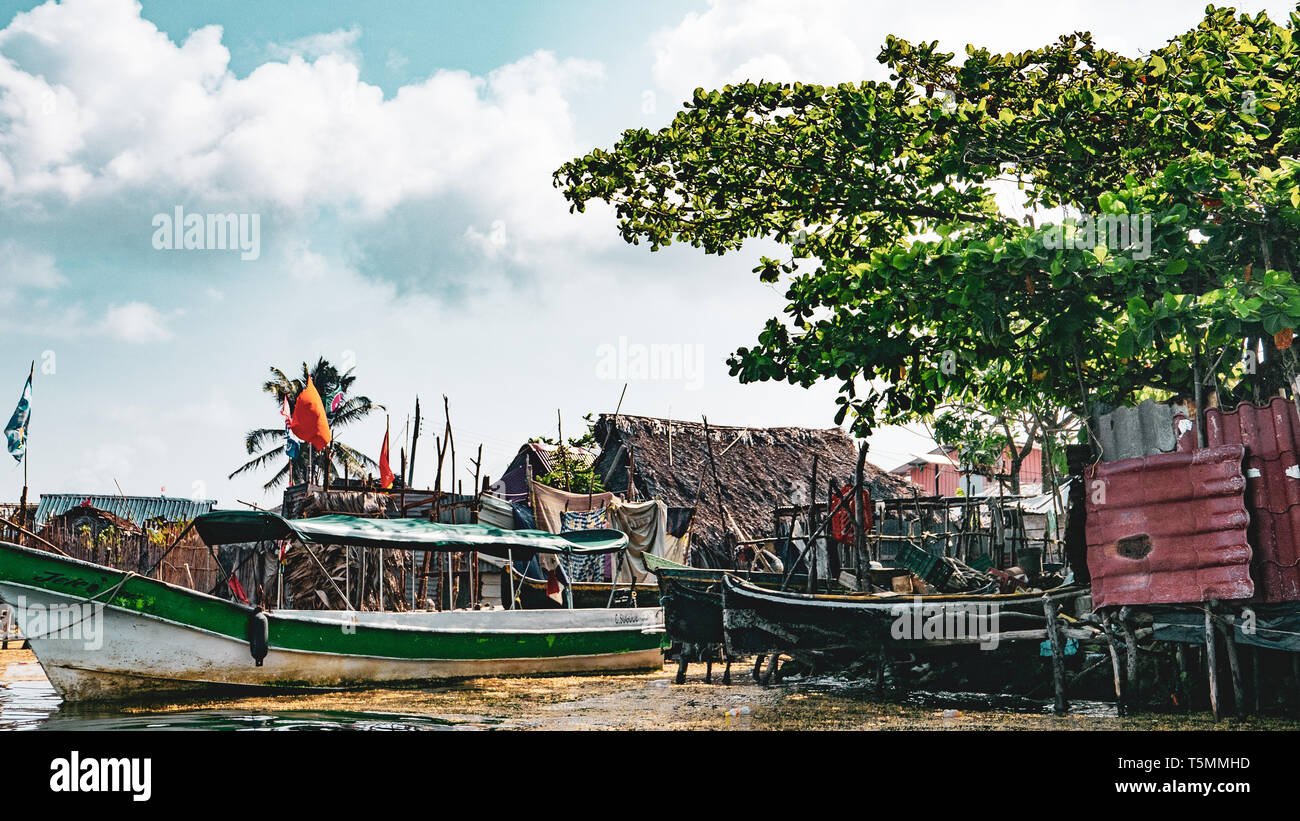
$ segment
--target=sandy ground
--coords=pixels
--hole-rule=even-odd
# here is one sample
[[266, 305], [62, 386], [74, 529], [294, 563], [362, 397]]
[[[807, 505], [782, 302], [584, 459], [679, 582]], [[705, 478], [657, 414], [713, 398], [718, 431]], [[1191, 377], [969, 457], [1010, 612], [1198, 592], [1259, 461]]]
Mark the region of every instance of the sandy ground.
[[[969, 702], [905, 703], [901, 697], [880, 698], [860, 684], [820, 680], [763, 687], [751, 682], [748, 667], [734, 667], [733, 685], [704, 684], [702, 666], [693, 668], [686, 684], [674, 686], [670, 670], [641, 674], [530, 678], [480, 678], [428, 689], [385, 689], [355, 692], [190, 701], [125, 707], [121, 716], [171, 715], [203, 710], [242, 714], [329, 713], [362, 714], [399, 721], [404, 716], [432, 717], [464, 729], [637, 730], [859, 730], [882, 729], [1009, 730], [1300, 729], [1300, 721], [1269, 718], [1214, 723], [1208, 712], [1176, 716], [1147, 714], [1126, 718], [1113, 716], [1113, 706], [1095, 703], [1079, 704], [1080, 712], [1058, 717], [1045, 712], [1046, 705], [1034, 704], [1007, 711]], [[39, 681], [45, 678], [30, 651], [0, 652], [0, 682]], [[748, 707], [750, 715], [727, 715], [728, 711]]]

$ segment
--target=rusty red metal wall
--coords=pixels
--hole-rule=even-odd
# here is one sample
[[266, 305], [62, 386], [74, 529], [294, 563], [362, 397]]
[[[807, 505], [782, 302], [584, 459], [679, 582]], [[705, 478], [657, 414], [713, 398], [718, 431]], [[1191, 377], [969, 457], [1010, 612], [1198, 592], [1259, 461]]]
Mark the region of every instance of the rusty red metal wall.
[[1206, 434], [1209, 445], [1238, 444], [1245, 448], [1246, 503], [1251, 517], [1249, 537], [1253, 553], [1251, 572], [1256, 585], [1256, 600], [1267, 603], [1300, 600], [1300, 469], [1297, 458], [1300, 453], [1300, 417], [1292, 401], [1279, 397], [1262, 406], [1243, 403], [1229, 413], [1215, 408], [1206, 412]]
[[1186, 603], [1217, 599], [1246, 599], [1255, 593], [1250, 573], [1251, 550], [1246, 536], [1249, 518], [1245, 504], [1246, 479], [1241, 468], [1245, 449], [1238, 443], [1187, 452], [1174, 452], [1093, 465], [1085, 472], [1087, 507], [1087, 557], [1095, 608], [1127, 604]]

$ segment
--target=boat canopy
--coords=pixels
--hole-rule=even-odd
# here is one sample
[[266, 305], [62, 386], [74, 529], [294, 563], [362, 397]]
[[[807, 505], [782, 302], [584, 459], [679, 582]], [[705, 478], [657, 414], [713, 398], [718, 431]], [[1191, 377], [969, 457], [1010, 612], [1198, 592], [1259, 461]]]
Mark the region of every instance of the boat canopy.
[[366, 518], [344, 515], [328, 515], [304, 519], [287, 519], [268, 511], [215, 511], [195, 517], [192, 525], [206, 544], [215, 545], [295, 538], [309, 543], [357, 545], [394, 549], [458, 552], [471, 550], [504, 558], [510, 554], [526, 556], [539, 553], [580, 555], [603, 554], [626, 549], [628, 537], [618, 530], [600, 529], [554, 534], [538, 530], [507, 530], [483, 524], [446, 524], [411, 518], [387, 519]]

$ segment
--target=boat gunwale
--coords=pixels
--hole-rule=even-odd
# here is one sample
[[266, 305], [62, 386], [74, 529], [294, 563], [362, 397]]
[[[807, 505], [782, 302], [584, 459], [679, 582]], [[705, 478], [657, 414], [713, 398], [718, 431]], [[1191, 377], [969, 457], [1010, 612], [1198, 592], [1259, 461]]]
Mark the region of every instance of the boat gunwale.
[[[334, 610], [308, 611], [293, 609], [273, 610], [263, 608], [262, 612], [271, 620], [335, 628], [347, 623], [364, 629], [418, 633], [424, 635], [443, 633], [459, 635], [478, 633], [542, 635], [555, 632], [582, 633], [637, 631], [655, 624], [648, 624], [602, 625], [584, 627], [520, 628], [460, 627], [451, 628], [398, 625], [379, 625], [347, 621], [347, 615], [355, 613], [377, 614], [382, 611]], [[0, 549], [7, 548], [57, 563], [68, 563], [97, 571], [118, 574], [118, 582], [129, 575], [187, 596], [228, 606], [247, 615], [257, 613], [257, 608], [154, 578], [8, 542], [0, 542]], [[97, 604], [118, 611], [229, 638], [227, 634], [157, 614], [142, 611], [95, 598], [98, 593], [112, 588], [108, 587], [87, 596], [63, 592], [10, 579], [0, 579], [0, 583], [55, 596], [74, 602]], [[606, 611], [618, 615], [648, 611], [659, 611], [661, 607], [647, 608], [579, 608], [557, 611], [521, 610], [501, 610], [500, 613], [546, 613], [553, 616], [558, 612], [588, 614]], [[493, 611], [390, 611], [435, 614], [499, 612]], [[340, 614], [341, 618], [334, 619], [295, 615], [312, 612]]]
[[1088, 588], [1081, 586], [1062, 587], [1040, 592], [1001, 594], [933, 594], [929, 595], [905, 594], [880, 595], [867, 593], [851, 594], [811, 594], [792, 591], [766, 589], [729, 574], [722, 579], [724, 589], [743, 595], [761, 598], [772, 603], [868, 609], [878, 609], [900, 605], [911, 606], [982, 603], [1012, 604], [1040, 602], [1047, 596], [1056, 597], [1067, 590], [1076, 595], [1086, 595]]

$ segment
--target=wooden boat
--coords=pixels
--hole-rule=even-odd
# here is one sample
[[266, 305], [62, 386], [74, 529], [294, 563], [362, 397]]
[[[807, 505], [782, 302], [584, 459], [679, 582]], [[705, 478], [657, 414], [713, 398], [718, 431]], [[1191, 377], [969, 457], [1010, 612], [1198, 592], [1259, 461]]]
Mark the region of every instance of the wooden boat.
[[[723, 624], [722, 579], [729, 574], [761, 587], [778, 589], [785, 581], [785, 574], [690, 567], [645, 553], [642, 558], [647, 569], [656, 576], [664, 615], [665, 629], [671, 641], [694, 645], [721, 644], [723, 640]], [[791, 577], [788, 586], [807, 588], [807, 576], [802, 575]], [[828, 584], [824, 589], [828, 592], [832, 589]]]
[[[0, 598], [13, 609], [50, 681], [67, 701], [111, 700], [213, 689], [240, 688], [294, 689], [359, 687], [479, 676], [554, 674], [657, 669], [662, 666], [662, 614], [658, 608], [638, 608], [529, 611], [372, 612], [282, 609], [265, 611], [143, 576], [8, 543], [0, 543]], [[586, 531], [561, 537], [536, 531], [504, 531], [481, 525], [445, 525], [419, 520], [382, 520], [335, 516], [290, 521], [260, 510], [209, 513], [195, 520], [195, 528], [208, 545], [291, 538], [298, 541], [292, 549], [309, 549], [312, 543], [360, 544], [394, 549], [473, 550], [498, 555], [540, 552], [582, 554], [624, 549], [627, 537], [616, 531]]]
[[[1044, 640], [1046, 628], [1042, 593], [912, 596], [897, 594], [808, 594], [766, 589], [729, 574], [722, 584], [724, 641], [728, 652], [736, 655], [831, 651], [848, 649], [875, 652], [888, 648], [984, 643], [994, 638], [998, 641]], [[1050, 591], [1055, 599], [1087, 594], [1084, 587]], [[960, 632], [945, 632], [945, 627], [961, 625]]]
[[[657, 585], [644, 583], [633, 585], [625, 583], [615, 584], [608, 582], [574, 582], [570, 587], [573, 599], [573, 607], [579, 609], [630, 606], [627, 602], [635, 591], [635, 607], [658, 607], [660, 603], [660, 590]], [[558, 602], [547, 593], [547, 581], [526, 576], [511, 567], [510, 572], [512, 576], [519, 609], [552, 609], [568, 607], [567, 601]], [[510, 597], [507, 590], [504, 597]]]

